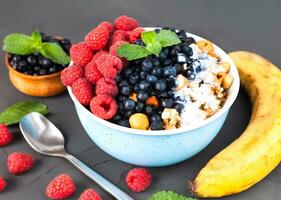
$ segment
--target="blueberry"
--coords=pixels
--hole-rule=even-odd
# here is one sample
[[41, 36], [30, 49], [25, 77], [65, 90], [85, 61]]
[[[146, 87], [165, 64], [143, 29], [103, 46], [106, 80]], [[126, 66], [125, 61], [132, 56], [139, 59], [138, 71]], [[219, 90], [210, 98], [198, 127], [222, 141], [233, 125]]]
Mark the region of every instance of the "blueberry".
[[122, 77], [121, 74], [118, 74], [115, 79], [117, 83], [120, 83], [122, 81]]
[[186, 36], [186, 31], [184, 29], [180, 29], [182, 30], [179, 30], [177, 34], [180, 35]]
[[141, 81], [139, 84], [139, 89], [141, 90], [145, 90], [149, 88], [150, 84], [148, 81], [144, 80], [145, 81]]
[[165, 77], [174, 76], [176, 76], [177, 73], [176, 68], [175, 66], [166, 66], [164, 69], [164, 73], [163, 73]]
[[153, 58], [152, 61], [153, 65], [156, 66], [160, 66], [160, 63], [158, 59], [157, 58]]
[[159, 55], [159, 58], [162, 60], [164, 60], [169, 56], [162, 50]]
[[192, 55], [191, 51], [192, 53], [192, 48], [185, 44], [181, 46], [181, 52], [189, 56], [191, 53]]
[[166, 81], [162, 80], [157, 80], [159, 81], [156, 81], [155, 85], [155, 89], [160, 91], [164, 91], [166, 88]]
[[174, 108], [179, 112], [181, 112], [183, 110], [184, 106], [183, 104], [179, 103], [175, 103]]
[[55, 73], [57, 72], [57, 68], [54, 66], [53, 66], [49, 68], [49, 72], [50, 74]]
[[140, 74], [140, 78], [144, 80], [147, 78], [148, 73], [141, 71]]
[[192, 73], [186, 77], [190, 80], [194, 80], [195, 79], [195, 75], [196, 74]]
[[151, 122], [156, 121], [161, 121], [162, 120], [160, 115], [156, 114], [152, 115], [150, 118]]
[[142, 101], [146, 101], [149, 97], [147, 92], [145, 91], [139, 91], [137, 95], [138, 100]]
[[18, 62], [18, 66], [21, 67], [27, 67], [28, 63], [24, 60], [19, 60]]
[[170, 87], [170, 89], [175, 87], [176, 85], [176, 79], [173, 77], [169, 77], [168, 79], [167, 77], [166, 83], [168, 87], [169, 89]]
[[118, 125], [122, 126], [130, 128], [128, 127], [130, 127], [129, 120], [125, 119], [123, 119], [119, 121], [118, 124]]
[[145, 46], [144, 42], [140, 39], [139, 39], [134, 43], [141, 46]]
[[161, 101], [161, 105], [165, 108], [173, 108], [174, 104], [174, 100], [172, 99], [165, 99]]
[[63, 45], [66, 44], [71, 44], [71, 41], [69, 39], [66, 38], [62, 39], [58, 42]]
[[111, 120], [116, 123], [122, 119], [122, 117], [121, 116], [117, 114], [118, 115], [115, 115], [113, 119]]
[[61, 44], [61, 48], [62, 47], [64, 51], [68, 53], [72, 45], [70, 44]]
[[163, 98], [163, 99], [168, 97], [168, 95], [167, 91], [162, 91], [158, 96], [159, 98]]
[[128, 111], [124, 112], [124, 115], [122, 115], [126, 118], [128, 118], [133, 114], [133, 110], [126, 110]]
[[148, 82], [153, 83], [157, 81], [158, 79], [156, 76], [152, 75], [148, 75], [146, 79]]
[[134, 91], [138, 92], [140, 89], [139, 84], [135, 84], [133, 88], [134, 90]]
[[42, 42], [49, 42], [51, 40], [52, 36], [49, 36], [44, 34], [43, 36], [42, 34]]
[[27, 58], [27, 62], [32, 66], [33, 66], [37, 63], [37, 59], [35, 55], [29, 55]]
[[153, 75], [159, 78], [162, 76], [162, 68], [158, 66], [153, 68], [152, 67], [151, 74], [152, 75]]
[[121, 94], [126, 95], [124, 96], [129, 96], [131, 94], [132, 88], [130, 86], [126, 85], [120, 88], [122, 89], [120, 90]]
[[119, 87], [126, 86], [124, 85], [129, 85], [129, 84], [126, 80], [122, 80], [119, 84]]
[[150, 129], [153, 130], [163, 130], [163, 124], [162, 120], [155, 120], [157, 121], [153, 121], [150, 125]]
[[11, 61], [10, 63], [14, 69], [17, 69], [18, 65], [18, 63], [14, 61]]
[[186, 41], [188, 45], [195, 43], [195, 39], [192, 37], [188, 37]]
[[171, 59], [167, 59], [163, 61], [163, 65], [167, 66], [172, 64], [172, 60]]
[[118, 103], [118, 114], [119, 112], [122, 116], [123, 115], [124, 109], [123, 103]]
[[41, 68], [39, 71], [39, 75], [47, 75], [47, 71], [48, 72], [46, 68]]
[[146, 72], [150, 72], [151, 68], [152, 70], [153, 64], [153, 63], [151, 59], [147, 58], [148, 59], [143, 60], [142, 65], [142, 70]]
[[124, 103], [124, 109], [127, 110], [134, 110], [135, 106], [135, 101], [131, 100], [133, 99], [127, 98]]
[[51, 60], [46, 58], [39, 58], [39, 63], [40, 65], [45, 67], [49, 67], [53, 64]]
[[40, 68], [40, 66], [34, 66], [34, 68], [33, 68], [35, 72], [39, 72]]
[[139, 113], [142, 112], [145, 106], [145, 104], [144, 103], [139, 101], [140, 102], [137, 102], [135, 109], [135, 111]]
[[155, 106], [148, 105], [150, 106], [146, 106], [145, 111], [147, 115], [151, 116], [153, 113], [155, 108], [153, 107]]
[[13, 55], [12, 59], [10, 60], [17, 62], [21, 60], [23, 58], [19, 55]]
[[175, 63], [175, 67], [178, 74], [180, 74], [184, 72], [184, 68], [183, 65], [177, 63], [176, 65]]
[[160, 33], [161, 29], [158, 28], [154, 30], [156, 33], [156, 34]]
[[140, 79], [139, 74], [135, 73], [133, 73], [129, 75], [129, 82], [133, 84], [137, 84], [135, 83], [139, 82]]
[[132, 68], [128, 67], [124, 69], [124, 73], [123, 71], [125, 77], [128, 78], [131, 73], [133, 72]]

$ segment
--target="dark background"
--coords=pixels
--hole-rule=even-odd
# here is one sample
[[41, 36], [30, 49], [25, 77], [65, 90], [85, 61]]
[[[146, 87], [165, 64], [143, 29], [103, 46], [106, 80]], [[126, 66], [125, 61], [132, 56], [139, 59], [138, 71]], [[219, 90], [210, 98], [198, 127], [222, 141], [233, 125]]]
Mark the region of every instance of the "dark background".
[[[139, 22], [141, 26], [172, 26], [181, 28], [209, 39], [217, 44], [227, 51], [242, 50], [252, 51], [264, 56], [277, 65], [281, 66], [280, 54], [281, 50], [281, 11], [281, 0], [240, 0], [232, 1], [218, 0], [214, 1], [192, 0], [163, 0], [159, 1], [143, 0], [101, 0], [97, 1], [75, 0], [0, 0], [0, 40], [2, 41], [4, 36], [12, 32], [19, 32], [30, 33], [35, 27], [49, 34], [60, 35], [70, 38], [74, 42], [80, 41], [87, 32], [103, 20], [113, 21], [118, 15], [125, 14], [135, 17]], [[193, 158], [174, 166], [162, 168], [151, 168], [154, 179], [152, 186], [146, 191], [140, 194], [129, 192], [124, 183], [124, 176], [132, 166], [114, 159], [99, 149], [86, 134], [79, 122], [72, 103], [67, 93], [51, 98], [35, 98], [29, 97], [15, 90], [9, 81], [4, 63], [4, 55], [1, 51], [0, 84], [0, 110], [19, 100], [35, 99], [44, 102], [49, 106], [50, 112], [48, 118], [56, 124], [63, 132], [67, 140], [67, 149], [87, 164], [92, 167], [138, 200], [145, 200], [153, 193], [159, 190], [173, 190], [187, 195], [185, 185], [188, 180], [193, 178], [209, 159], [239, 136], [247, 124], [250, 116], [250, 104], [246, 94], [242, 89], [235, 103], [223, 128], [213, 142], [204, 150]], [[76, 194], [72, 199], [76, 199], [83, 190], [90, 187], [96, 189], [104, 199], [112, 199], [95, 184], [64, 159], [45, 157], [34, 152], [23, 139], [16, 125], [11, 129], [17, 137], [12, 144], [0, 149], [0, 174], [4, 176], [8, 182], [7, 190], [0, 194], [0, 200], [36, 200], [47, 199], [44, 194], [45, 187], [54, 176], [66, 172], [72, 176], [76, 183], [78, 190]], [[281, 170], [280, 166], [265, 179], [250, 189], [240, 194], [220, 199], [231, 200], [281, 200]], [[22, 151], [30, 153], [36, 158], [36, 164], [32, 170], [20, 176], [14, 176], [8, 173], [6, 167], [6, 158], [8, 154], [15, 151]]]

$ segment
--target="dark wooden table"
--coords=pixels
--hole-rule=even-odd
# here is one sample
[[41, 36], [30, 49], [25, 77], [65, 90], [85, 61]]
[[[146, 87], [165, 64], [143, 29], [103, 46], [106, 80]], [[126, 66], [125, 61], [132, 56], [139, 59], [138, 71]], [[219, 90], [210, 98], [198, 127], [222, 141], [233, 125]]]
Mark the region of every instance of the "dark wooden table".
[[[210, 39], [227, 51], [240, 50], [248, 50], [263, 55], [277, 65], [281, 66], [281, 22], [281, 1], [273, 0], [264, 1], [260, 0], [242, 0], [230, 1], [218, 0], [214, 1], [192, 0], [163, 0], [159, 1], [143, 0], [80, 0], [62, 0], [58, 1], [52, 0], [45, 1], [33, 0], [1, 0], [0, 13], [0, 40], [2, 41], [4, 36], [12, 32], [21, 32], [30, 33], [33, 29], [38, 28], [45, 33], [61, 35], [70, 38], [75, 42], [80, 41], [89, 30], [103, 20], [113, 21], [114, 18], [122, 14], [130, 15], [138, 19], [142, 26], [175, 26]], [[239, 136], [247, 124], [250, 116], [250, 104], [246, 93], [241, 90], [225, 124], [215, 140], [204, 150], [193, 158], [174, 166], [162, 168], [151, 168], [154, 179], [152, 186], [146, 191], [138, 194], [129, 191], [124, 184], [124, 176], [132, 166], [112, 158], [96, 146], [85, 133], [78, 119], [71, 101], [67, 93], [51, 98], [32, 98], [18, 92], [10, 83], [5, 69], [3, 52], [1, 52], [0, 85], [0, 110], [17, 101], [32, 99], [41, 101], [49, 105], [50, 113], [48, 118], [56, 124], [63, 132], [67, 140], [67, 149], [71, 152], [138, 200], [145, 200], [153, 193], [159, 190], [173, 190], [186, 195], [186, 182], [194, 177], [209, 159]], [[76, 199], [83, 190], [90, 187], [95, 189], [107, 200], [112, 199], [100, 188], [65, 160], [39, 155], [30, 148], [21, 135], [17, 126], [11, 129], [17, 137], [12, 144], [4, 148], [0, 148], [0, 174], [7, 178], [8, 184], [7, 190], [0, 194], [0, 200], [36, 200], [47, 199], [44, 194], [45, 187], [53, 177], [64, 172], [69, 173], [75, 180], [78, 190], [76, 194], [72, 199]], [[250, 189], [240, 194], [221, 199], [230, 200], [281, 200], [281, 170], [280, 166], [265, 179]], [[36, 163], [33, 169], [27, 173], [20, 176], [14, 176], [8, 173], [6, 167], [6, 158], [8, 154], [15, 151], [22, 151], [30, 153], [36, 158]]]

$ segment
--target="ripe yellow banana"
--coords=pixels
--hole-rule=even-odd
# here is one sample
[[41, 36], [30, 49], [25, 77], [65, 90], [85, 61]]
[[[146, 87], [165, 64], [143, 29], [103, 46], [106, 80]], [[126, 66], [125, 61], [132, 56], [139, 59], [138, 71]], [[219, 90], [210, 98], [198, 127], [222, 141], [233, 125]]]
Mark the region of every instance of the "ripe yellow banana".
[[229, 54], [233, 60], [237, 67], [239, 72], [242, 86], [246, 89], [250, 97], [252, 105], [252, 114], [250, 122], [246, 129], [240, 137], [210, 160], [204, 168], [199, 173], [193, 182], [189, 183], [189, 187], [196, 196], [201, 197], [220, 197], [240, 192], [250, 187], [262, 179], [272, 171], [281, 161], [281, 71], [271, 63], [265, 59], [253, 53], [240, 51], [238, 52], [233, 52]]

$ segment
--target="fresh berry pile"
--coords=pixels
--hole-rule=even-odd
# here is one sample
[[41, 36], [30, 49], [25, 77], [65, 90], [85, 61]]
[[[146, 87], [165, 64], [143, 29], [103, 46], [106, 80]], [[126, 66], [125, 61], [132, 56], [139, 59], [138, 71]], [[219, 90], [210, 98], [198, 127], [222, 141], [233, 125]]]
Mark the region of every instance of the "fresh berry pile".
[[[29, 75], [38, 76], [46, 75], [55, 73], [60, 71], [64, 69], [67, 65], [63, 65], [53, 62], [52, 60], [45, 57], [41, 54], [40, 53], [36, 54], [25, 55], [21, 55], [10, 53], [9, 56], [9, 61], [13, 68], [19, 72]], [[71, 41], [69, 39], [65, 38], [58, 37], [46, 35], [43, 33], [41, 33], [42, 41], [43, 42], [55, 43], [59, 45], [68, 56], [71, 45]]]
[[90, 109], [92, 113], [101, 118], [112, 122], [122, 126], [140, 129], [160, 130], [165, 129], [161, 115], [165, 108], [175, 108], [180, 112], [184, 105], [176, 102], [174, 95], [176, 84], [176, 78], [179, 73], [191, 80], [195, 79], [196, 73], [200, 71], [200, 62], [191, 58], [193, 51], [190, 45], [196, 42], [192, 37], [187, 37], [185, 30], [176, 31], [175, 29], [166, 27], [154, 30], [156, 34], [160, 34], [161, 30], [166, 30], [175, 35], [179, 42], [174, 45], [166, 46], [162, 48], [158, 55], [153, 54], [137, 59], [131, 61], [120, 56], [117, 51], [123, 46], [129, 44], [133, 44], [145, 47], [145, 42], [141, 40], [144, 29], [138, 26], [138, 22], [134, 19], [126, 16], [120, 16], [114, 22], [114, 24], [104, 21], [86, 35], [83, 42], [72, 45], [70, 52], [73, 65], [65, 69], [62, 73], [61, 79], [64, 84], [71, 87], [73, 93], [79, 102]]

